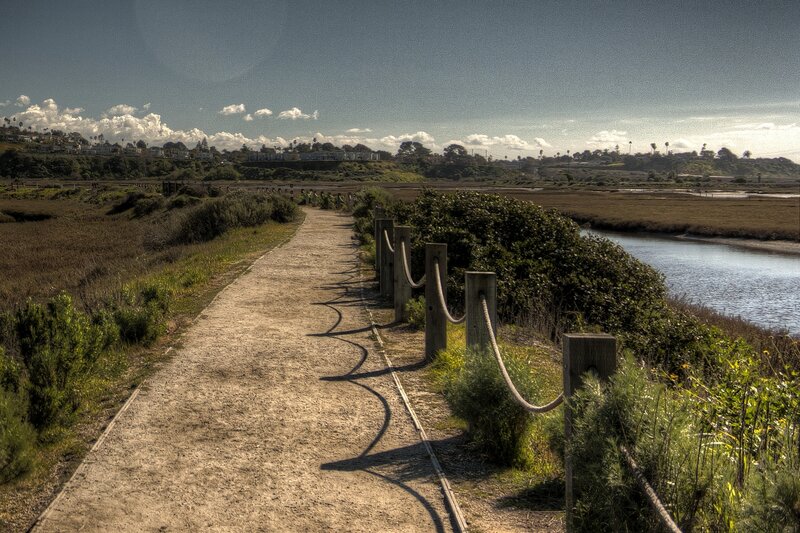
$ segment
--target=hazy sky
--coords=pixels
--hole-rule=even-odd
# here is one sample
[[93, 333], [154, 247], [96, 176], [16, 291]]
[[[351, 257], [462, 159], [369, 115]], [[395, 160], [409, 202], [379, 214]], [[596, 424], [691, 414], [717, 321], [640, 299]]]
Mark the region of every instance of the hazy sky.
[[786, 156], [800, 162], [800, 2], [696, 2], [394, 1], [245, 1], [168, 0], [42, 2], [0, 0], [0, 115], [13, 116], [30, 126], [59, 128], [112, 139], [196, 142], [204, 136], [219, 147], [274, 145], [294, 138], [331, 140], [337, 144], [362, 142], [373, 148], [395, 150], [401, 140], [413, 139], [439, 150], [453, 140], [473, 149], [510, 157], [620, 146], [621, 150], [647, 151], [652, 141], [681, 151], [726, 146], [739, 153], [749, 148], [755, 156]]

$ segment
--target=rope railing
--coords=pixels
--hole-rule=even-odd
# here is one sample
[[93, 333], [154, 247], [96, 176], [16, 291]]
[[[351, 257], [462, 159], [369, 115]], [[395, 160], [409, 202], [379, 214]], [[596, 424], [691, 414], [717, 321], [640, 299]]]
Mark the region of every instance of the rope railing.
[[416, 289], [420, 288], [424, 286], [426, 281], [426, 276], [423, 274], [422, 278], [418, 282], [414, 282], [409, 268], [407, 254], [404, 241], [400, 241], [400, 250], [401, 260], [403, 267], [403, 271], [405, 275], [406, 279], [408, 283], [412, 289]]
[[505, 366], [501, 355], [491, 323], [489, 311], [485, 297], [481, 296], [481, 302], [485, 323], [494, 355], [500, 369], [505, 382], [516, 402], [529, 412], [537, 414], [545, 413], [550, 411], [561, 405], [564, 399], [563, 391], [555, 399], [545, 405], [537, 406], [526, 401], [518, 391], [511, 379]]
[[466, 319], [466, 314], [459, 318], [454, 318], [448, 311], [445, 297], [443, 292], [440, 271], [438, 259], [435, 263], [434, 273], [435, 271], [435, 284], [437, 291], [440, 306], [445, 317], [448, 321], [454, 324], [458, 324], [463, 323]]
[[390, 237], [389, 237], [388, 233], [384, 228], [383, 232], [383, 236], [385, 240], [385, 244], [390, 253], [394, 253], [395, 251], [394, 247], [392, 246]]
[[649, 483], [635, 461], [632, 456], [624, 445], [620, 445], [619, 449], [629, 470], [646, 496], [649, 504], [657, 514], [661, 522], [665, 529], [673, 533], [681, 533], [680, 529], [674, 521], [654, 490]]
[[[552, 401], [543, 405], [530, 404], [520, 393], [511, 379], [500, 351], [493, 325], [496, 321], [496, 278], [493, 272], [466, 272], [465, 277], [465, 314], [458, 318], [452, 316], [448, 309], [440, 265], [447, 264], [446, 244], [426, 243], [426, 274], [416, 283], [412, 278], [406, 249], [410, 228], [403, 226], [395, 227], [395, 247], [383, 223], [388, 223], [388, 228], [392, 227], [392, 219], [378, 219], [376, 214], [375, 236], [383, 234], [379, 242], [383, 251], [377, 252], [381, 257], [379, 272], [381, 292], [394, 280], [394, 294], [390, 293], [384, 297], [394, 298], [396, 316], [402, 317], [401, 313], [411, 296], [410, 288], [416, 289], [426, 286], [426, 298], [432, 301], [426, 306], [425, 355], [431, 359], [438, 351], [447, 348], [447, 322], [458, 324], [466, 322], [466, 336], [467, 346], [491, 349], [504, 381], [516, 403], [531, 414], [547, 413], [564, 404], [581, 384], [584, 373], [593, 369], [600, 379], [608, 379], [616, 370], [616, 338], [605, 334], [563, 334], [563, 368], [564, 390]], [[658, 517], [664, 529], [672, 533], [681, 533], [679, 528], [627, 449], [620, 445], [619, 450], [626, 468], [635, 480]], [[571, 510], [574, 504], [572, 482], [572, 459], [568, 451], [565, 455], [565, 496], [567, 507], [567, 531], [571, 530]], [[572, 410], [567, 402], [564, 410], [565, 424], [565, 436], [569, 441], [572, 431]], [[398, 259], [402, 264], [402, 274], [393, 269], [399, 268]], [[395, 254], [396, 248], [400, 257]]]

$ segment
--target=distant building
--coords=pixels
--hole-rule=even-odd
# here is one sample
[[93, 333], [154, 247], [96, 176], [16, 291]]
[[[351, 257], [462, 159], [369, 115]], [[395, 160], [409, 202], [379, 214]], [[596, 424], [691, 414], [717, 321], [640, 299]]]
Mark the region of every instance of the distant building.
[[258, 152], [252, 152], [248, 157], [248, 161], [255, 162], [285, 162], [308, 161], [379, 161], [379, 154], [372, 152], [319, 151], [315, 152], [286, 152], [280, 153]]

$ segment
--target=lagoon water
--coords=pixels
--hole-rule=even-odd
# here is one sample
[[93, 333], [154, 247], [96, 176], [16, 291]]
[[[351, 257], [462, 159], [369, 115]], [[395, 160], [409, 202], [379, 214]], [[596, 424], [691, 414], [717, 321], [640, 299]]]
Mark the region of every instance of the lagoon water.
[[664, 274], [670, 293], [674, 296], [682, 296], [692, 303], [701, 304], [728, 315], [739, 316], [762, 326], [788, 330], [791, 335], [800, 335], [800, 256], [744, 249], [723, 244], [709, 243], [667, 237], [589, 230], [594, 234], [603, 236], [619, 244], [635, 257], [649, 264]]

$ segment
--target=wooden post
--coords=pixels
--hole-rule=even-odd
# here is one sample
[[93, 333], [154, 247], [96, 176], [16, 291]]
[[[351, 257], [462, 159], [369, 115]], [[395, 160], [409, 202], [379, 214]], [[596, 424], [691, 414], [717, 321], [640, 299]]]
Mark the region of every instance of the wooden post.
[[425, 265], [425, 274], [426, 278], [425, 289], [426, 318], [425, 329], [425, 358], [431, 361], [437, 352], [447, 348], [447, 320], [443, 310], [440, 305], [436, 285], [435, 269], [437, 260], [442, 284], [442, 291], [446, 298], [447, 292], [447, 244], [425, 243], [426, 256]]
[[381, 243], [379, 280], [380, 292], [381, 297], [389, 299], [393, 299], [394, 287], [394, 276], [393, 272], [394, 266], [394, 253], [389, 250], [384, 233], [392, 239], [394, 232], [394, 221], [391, 219], [380, 219], [382, 223], [379, 234], [379, 242]]
[[573, 469], [572, 460], [569, 450], [572, 428], [572, 413], [569, 401], [573, 393], [582, 383], [582, 376], [587, 372], [592, 371], [603, 381], [607, 380], [616, 370], [616, 338], [606, 334], [565, 334], [563, 338], [563, 375], [565, 406], [564, 412], [565, 422], [565, 492], [567, 527], [568, 532], [573, 531], [572, 516], [572, 510], [574, 505], [573, 482]]
[[466, 347], [481, 350], [491, 349], [491, 344], [480, 298], [485, 297], [490, 317], [492, 330], [496, 333], [497, 316], [496, 307], [496, 275], [492, 272], [465, 272], [465, 302], [466, 324]]
[[394, 299], [395, 321], [400, 322], [405, 321], [409, 318], [406, 309], [406, 304], [411, 299], [412, 289], [406, 277], [404, 270], [401, 243], [405, 244], [406, 255], [410, 253], [410, 246], [411, 226], [394, 226], [394, 244], [395, 248], [394, 259]]
[[379, 206], [375, 206], [373, 211], [374, 231], [374, 235], [373, 235], [375, 247], [375, 265], [374, 265], [376, 274], [379, 274], [380, 270], [380, 246], [378, 226], [378, 220], [384, 218], [384, 211], [383, 207]]

